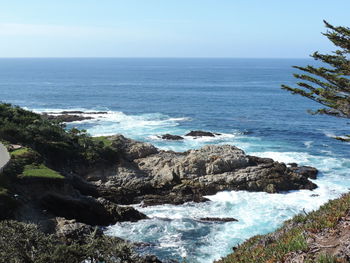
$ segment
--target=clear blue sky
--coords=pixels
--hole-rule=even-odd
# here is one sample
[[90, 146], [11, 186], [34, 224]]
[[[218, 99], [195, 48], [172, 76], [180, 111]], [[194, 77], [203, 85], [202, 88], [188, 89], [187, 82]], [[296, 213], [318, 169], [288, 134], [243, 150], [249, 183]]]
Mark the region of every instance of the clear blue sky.
[[322, 20], [325, 19], [335, 25], [350, 26], [350, 0], [152, 0], [11, 0], [0, 2], [0, 57], [259, 57], [265, 58], [306, 57], [315, 50], [328, 51], [333, 48], [320, 32], [324, 31]]

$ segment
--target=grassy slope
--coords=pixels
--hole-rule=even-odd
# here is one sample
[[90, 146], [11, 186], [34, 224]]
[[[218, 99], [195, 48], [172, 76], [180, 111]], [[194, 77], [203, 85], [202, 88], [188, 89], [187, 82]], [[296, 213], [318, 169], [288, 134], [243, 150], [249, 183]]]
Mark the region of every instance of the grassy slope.
[[57, 172], [49, 168], [42, 164], [38, 165], [36, 165], [30, 164], [32, 165], [28, 165], [24, 166], [24, 169], [22, 174], [21, 177], [32, 177], [54, 179], [64, 179], [64, 176], [61, 175]]
[[10, 153], [11, 157], [17, 157], [22, 156], [28, 153], [29, 153], [29, 148], [24, 147], [19, 149], [18, 149], [11, 152]]
[[288, 221], [278, 230], [271, 234], [253, 237], [246, 241], [237, 248], [235, 252], [215, 263], [263, 263], [283, 262], [291, 252], [305, 252], [308, 256], [303, 262], [317, 262], [321, 263], [332, 262], [343, 262], [330, 255], [317, 255], [316, 258], [314, 253], [310, 249], [307, 241], [309, 236], [319, 233], [324, 230], [331, 230], [336, 226], [340, 219], [346, 216], [349, 211], [350, 205], [350, 194], [346, 194], [339, 198], [331, 201], [322, 206], [319, 210], [303, 215], [298, 215]]

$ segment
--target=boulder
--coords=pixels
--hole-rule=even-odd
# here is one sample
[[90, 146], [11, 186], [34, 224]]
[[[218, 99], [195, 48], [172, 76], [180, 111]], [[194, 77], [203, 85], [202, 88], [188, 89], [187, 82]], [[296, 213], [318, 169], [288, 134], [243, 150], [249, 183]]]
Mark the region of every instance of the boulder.
[[164, 140], [183, 140], [184, 138], [180, 136], [177, 135], [165, 134], [160, 137]]
[[199, 130], [197, 131], [192, 131], [186, 134], [185, 136], [198, 137], [215, 137], [215, 135], [219, 135], [221, 134], [216, 134], [209, 132], [203, 131], [199, 131]]
[[308, 166], [293, 166], [295, 167], [291, 167], [291, 170], [306, 177], [311, 179], [315, 179], [317, 178], [318, 170], [316, 168]]
[[70, 220], [64, 219], [66, 218], [57, 217], [56, 219], [55, 217], [56, 225], [55, 234], [66, 243], [77, 242], [82, 242], [87, 237], [93, 233], [98, 236], [102, 236], [103, 234], [102, 230], [96, 227], [93, 227], [89, 225], [82, 223], [77, 222], [74, 219]]
[[148, 143], [141, 142], [130, 139], [127, 138], [122, 135], [115, 135], [113, 136], [109, 136], [108, 139], [112, 141], [112, 144], [115, 148], [120, 150], [124, 158], [130, 161], [134, 160], [135, 159], [147, 157], [147, 156], [158, 153], [158, 149], [152, 145]]

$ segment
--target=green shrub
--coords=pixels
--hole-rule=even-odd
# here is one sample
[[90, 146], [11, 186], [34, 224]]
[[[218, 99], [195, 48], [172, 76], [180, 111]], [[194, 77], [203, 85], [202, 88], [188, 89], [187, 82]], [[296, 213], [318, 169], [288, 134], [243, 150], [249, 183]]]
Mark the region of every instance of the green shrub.
[[66, 244], [53, 235], [47, 235], [39, 231], [37, 226], [31, 224], [27, 224], [14, 221], [5, 221], [0, 221], [0, 263], [7, 263], [11, 262], [22, 263], [73, 263], [82, 262], [85, 260], [91, 260], [91, 262], [97, 262], [98, 259], [103, 259], [106, 263], [117, 262], [134, 262], [132, 255], [133, 255], [131, 247], [128, 243], [116, 238], [104, 236], [98, 236], [93, 232], [88, 236], [82, 244], [74, 243]]
[[[67, 131], [64, 124], [56, 121], [49, 120], [41, 115], [20, 108], [9, 104], [0, 104], [0, 140], [15, 144], [21, 144], [39, 153], [48, 167], [59, 169], [62, 167], [73, 170], [86, 166], [92, 166], [101, 163], [111, 163], [116, 161], [118, 152], [105, 137], [92, 138], [84, 130], [72, 129]], [[14, 151], [13, 155], [23, 154], [26, 150], [22, 150]]]

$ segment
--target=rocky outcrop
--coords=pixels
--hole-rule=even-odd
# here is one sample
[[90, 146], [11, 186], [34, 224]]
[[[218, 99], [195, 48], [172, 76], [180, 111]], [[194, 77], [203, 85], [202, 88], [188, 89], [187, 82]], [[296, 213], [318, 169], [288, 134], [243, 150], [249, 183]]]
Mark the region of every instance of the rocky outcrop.
[[146, 219], [148, 219], [148, 217], [142, 213], [131, 207], [121, 206], [116, 205], [116, 204], [105, 199], [100, 197], [97, 200], [113, 218], [113, 221], [118, 222], [128, 221], [135, 222], [139, 220]]
[[55, 223], [55, 232], [56, 236], [66, 243], [76, 242], [80, 242], [84, 241], [87, 237], [93, 233], [98, 236], [102, 236], [103, 234], [102, 230], [96, 227], [93, 227], [89, 225], [82, 223], [78, 222], [74, 219], [70, 220], [60, 217], [58, 217], [54, 219]]
[[165, 134], [161, 136], [160, 135], [161, 139], [166, 140], [183, 140], [184, 138], [178, 135]]
[[208, 145], [196, 150], [192, 150], [182, 153], [170, 151], [162, 151], [149, 144], [134, 141], [121, 136], [114, 136], [110, 138], [115, 146], [123, 152], [121, 160], [110, 175], [99, 178], [94, 173], [94, 182], [100, 195], [116, 203], [129, 204], [141, 202], [145, 205], [151, 205], [168, 203], [179, 204], [189, 201], [201, 202], [206, 200], [204, 195], [211, 195], [224, 190], [235, 190], [264, 191], [270, 193], [292, 190], [317, 188], [315, 184], [308, 180], [309, 176], [314, 178], [317, 169], [310, 167], [288, 167], [283, 163], [276, 162], [271, 159], [246, 155], [242, 150], [230, 145]]
[[210, 132], [204, 131], [192, 131], [188, 133], [184, 136], [199, 137], [215, 137], [215, 135], [221, 135], [217, 133], [215, 134]]
[[78, 121], [89, 120], [93, 119], [93, 118], [89, 116], [75, 115], [70, 114], [54, 115], [48, 115], [46, 114], [43, 116], [49, 120], [53, 120], [61, 122], [73, 122]]
[[86, 116], [89, 115], [94, 115], [99, 114], [99, 115], [103, 114], [107, 114], [107, 112], [101, 111], [93, 112], [73, 111], [64, 111], [60, 112], [52, 112], [42, 113], [43, 117], [49, 120], [55, 120], [61, 122], [73, 122], [77, 121], [90, 120], [94, 118], [91, 116]]
[[112, 146], [119, 150], [122, 157], [127, 160], [132, 161], [135, 159], [143, 158], [150, 155], [157, 153], [158, 153], [158, 149], [152, 145], [148, 143], [145, 143], [133, 140], [127, 138], [122, 135], [117, 135], [113, 136], [110, 136], [109, 139], [113, 141]]
[[100, 198], [96, 200], [93, 198], [85, 196], [80, 196], [79, 198], [67, 197], [62, 195], [49, 193], [41, 198], [41, 205], [48, 211], [56, 216], [68, 219], [74, 219], [80, 222], [91, 225], [100, 225], [104, 226], [114, 224], [117, 222], [126, 221], [135, 221], [148, 218], [145, 215], [137, 211], [131, 207], [121, 207], [106, 200]]

